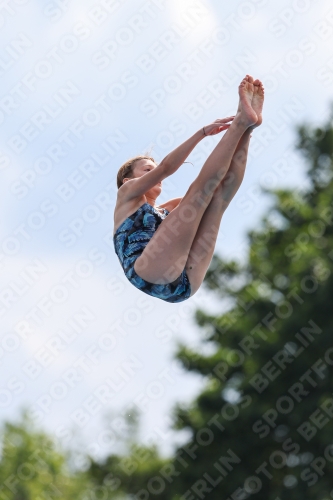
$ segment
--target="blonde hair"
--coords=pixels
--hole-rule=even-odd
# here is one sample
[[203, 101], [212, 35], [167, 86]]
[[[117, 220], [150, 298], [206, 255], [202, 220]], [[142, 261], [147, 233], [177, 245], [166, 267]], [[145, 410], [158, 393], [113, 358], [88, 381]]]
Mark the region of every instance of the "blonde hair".
[[123, 184], [124, 177], [125, 178], [132, 178], [133, 174], [133, 168], [136, 161], [143, 159], [148, 159], [156, 163], [154, 159], [154, 158], [151, 157], [147, 155], [138, 155], [126, 161], [119, 169], [117, 175], [117, 184], [118, 190]]

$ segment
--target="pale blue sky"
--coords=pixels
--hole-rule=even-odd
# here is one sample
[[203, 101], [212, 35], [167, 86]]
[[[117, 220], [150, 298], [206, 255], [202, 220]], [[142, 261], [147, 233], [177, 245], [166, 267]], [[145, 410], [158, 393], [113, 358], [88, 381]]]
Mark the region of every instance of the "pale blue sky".
[[[83, 449], [100, 456], [110, 451], [101, 438], [103, 429], [119, 425], [104, 417], [148, 396], [149, 405], [142, 413], [141, 440], [157, 439], [163, 452], [169, 453], [178, 438], [170, 429], [168, 416], [175, 401], [191, 401], [205, 382], [178, 370], [172, 360], [178, 339], [197, 347], [203, 334], [193, 323], [193, 313], [198, 306], [220, 312], [225, 306], [203, 289], [186, 303], [171, 305], [143, 294], [127, 283], [111, 245], [117, 168], [128, 158], [151, 148], [158, 161], [210, 121], [235, 113], [237, 105], [237, 85], [247, 72], [263, 80], [266, 90], [264, 125], [253, 134], [245, 180], [223, 219], [215, 251], [227, 258], [246, 259], [246, 231], [257, 226], [270, 201], [260, 193], [260, 187], [298, 187], [304, 183], [303, 161], [293, 150], [297, 123], [320, 124], [327, 118], [333, 79], [332, 52], [333, 16], [329, 0], [269, 2], [265, 0], [225, 3], [215, 1], [167, 1], [98, 2], [83, 0], [17, 3], [11, 0], [0, 11], [1, 40], [0, 59], [1, 88], [0, 103], [1, 142], [0, 146], [1, 192], [4, 217], [0, 226], [0, 257], [3, 268], [0, 306], [2, 325], [0, 409], [5, 418], [15, 418], [23, 404], [34, 410], [38, 425], [60, 437], [69, 427], [79, 429], [79, 414], [82, 418]], [[193, 164], [185, 164], [166, 182], [159, 203], [184, 194], [219, 138], [215, 137], [203, 140], [189, 157]], [[102, 403], [95, 393], [108, 380], [115, 381], [121, 372], [123, 383], [110, 401]], [[81, 308], [88, 308], [91, 318], [84, 329], [69, 339], [69, 333]], [[137, 367], [129, 371], [125, 361], [133, 358]], [[75, 439], [66, 438], [66, 446], [74, 445]], [[221, 93], [212, 91], [218, 80]], [[31, 271], [32, 264], [39, 267], [34, 276]], [[44, 345], [56, 337], [58, 343]], [[59, 336], [66, 329], [62, 344]], [[106, 339], [114, 343], [105, 348]]]

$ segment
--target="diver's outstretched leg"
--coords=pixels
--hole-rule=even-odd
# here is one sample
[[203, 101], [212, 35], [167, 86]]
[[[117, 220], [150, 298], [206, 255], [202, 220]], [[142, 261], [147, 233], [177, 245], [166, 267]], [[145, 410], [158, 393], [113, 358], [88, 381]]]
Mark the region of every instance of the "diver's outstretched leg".
[[[258, 117], [251, 104], [254, 93], [253, 77], [247, 76], [241, 83], [239, 87], [239, 94], [240, 98], [238, 111], [228, 130], [207, 159], [198, 176], [192, 183], [180, 203], [162, 222], [140, 256], [135, 262], [134, 269], [139, 276], [150, 283], [163, 284], [173, 282], [181, 273], [186, 263], [201, 220], [214, 194], [215, 190], [227, 173], [231, 164], [235, 152], [243, 135], [247, 129], [257, 123]], [[209, 214], [205, 218], [209, 223]]]
[[192, 244], [186, 265], [186, 269], [191, 285], [191, 296], [198, 290], [205, 276], [212, 259], [222, 217], [225, 211], [241, 185], [245, 172], [249, 146], [252, 130], [262, 124], [262, 111], [264, 99], [264, 89], [262, 83], [258, 80], [254, 82], [255, 90], [252, 105], [258, 117], [257, 123], [249, 128], [243, 135], [237, 147], [227, 174], [215, 191], [213, 197], [202, 218], [197, 232]]
[[251, 133], [251, 129], [244, 133], [242, 138], [239, 143], [227, 175], [216, 189], [212, 198], [202, 218], [191, 247], [185, 268], [191, 285], [191, 296], [195, 294], [200, 287], [203, 281], [212, 259], [221, 222], [223, 215], [242, 182], [244, 176]]

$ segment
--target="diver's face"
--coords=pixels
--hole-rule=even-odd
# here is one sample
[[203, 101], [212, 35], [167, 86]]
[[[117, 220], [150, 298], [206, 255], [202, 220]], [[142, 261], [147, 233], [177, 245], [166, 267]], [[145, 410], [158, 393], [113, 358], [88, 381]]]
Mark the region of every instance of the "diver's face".
[[[142, 176], [146, 174], [150, 171], [155, 168], [157, 168], [156, 164], [152, 161], [147, 159], [140, 159], [142, 160], [137, 160], [133, 168], [133, 177], [137, 178]], [[161, 191], [162, 186], [162, 182], [160, 182], [150, 189], [160, 189]]]

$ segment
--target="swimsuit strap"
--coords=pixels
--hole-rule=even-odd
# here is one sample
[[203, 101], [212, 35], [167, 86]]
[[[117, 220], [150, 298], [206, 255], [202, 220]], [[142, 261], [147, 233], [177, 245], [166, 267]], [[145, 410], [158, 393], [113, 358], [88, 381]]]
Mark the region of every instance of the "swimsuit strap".
[[[167, 209], [163, 207], [161, 207], [159, 208], [165, 212], [167, 211]], [[155, 210], [159, 211], [157, 209], [158, 208], [152, 207], [155, 208]]]

